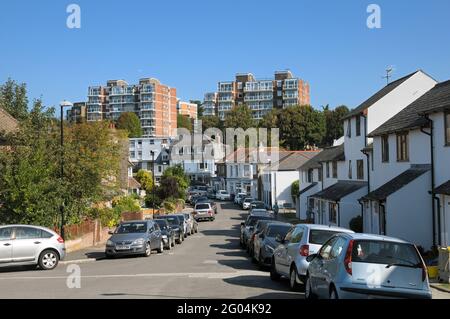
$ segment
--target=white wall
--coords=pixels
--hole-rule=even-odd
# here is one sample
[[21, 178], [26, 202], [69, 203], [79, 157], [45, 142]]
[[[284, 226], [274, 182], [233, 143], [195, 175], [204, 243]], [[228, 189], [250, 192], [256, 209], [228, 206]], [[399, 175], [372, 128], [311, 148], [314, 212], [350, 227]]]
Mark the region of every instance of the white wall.
[[445, 246], [450, 246], [450, 196], [444, 195], [440, 195], [441, 209], [441, 232], [442, 246], [447, 247]]
[[388, 236], [401, 238], [422, 246], [425, 250], [429, 250], [432, 245], [432, 219], [431, 196], [428, 192], [431, 181], [431, 173], [427, 172], [388, 197], [386, 201], [386, 233]]
[[283, 203], [289, 203], [293, 204], [293, 199], [291, 195], [291, 186], [293, 182], [299, 180], [299, 175], [298, 171], [278, 171], [273, 173], [275, 181], [273, 182], [274, 186], [273, 194], [277, 197], [272, 199], [274, 204], [276, 200], [279, 205]]
[[297, 211], [297, 215], [299, 219], [303, 220], [307, 219], [308, 203], [308, 197], [320, 191], [320, 184], [316, 184], [315, 186], [311, 188], [307, 191], [303, 193], [299, 196], [299, 210]]
[[362, 188], [342, 198], [339, 205], [340, 211], [339, 209], [340, 217], [340, 227], [349, 228], [349, 224], [351, 219], [360, 215], [361, 215], [361, 206], [358, 201], [358, 199], [367, 194], [367, 187], [362, 187]]
[[[363, 160], [366, 167], [366, 156], [360, 151], [365, 147], [365, 119], [361, 116], [361, 125], [360, 129], [361, 135], [356, 137], [356, 117], [352, 117], [350, 120], [351, 130], [351, 137], [347, 137], [347, 128], [349, 124], [349, 120], [344, 120], [344, 131], [345, 135], [344, 140], [345, 164], [341, 167], [341, 171], [339, 174], [343, 180], [349, 180], [348, 175], [348, 171], [349, 163], [350, 159], [352, 163], [352, 180], [357, 180], [357, 171], [356, 160]], [[364, 179], [362, 180], [367, 180], [366, 172], [366, 168], [364, 170]]]
[[397, 162], [397, 149], [396, 134], [389, 134], [389, 162], [382, 162], [381, 137], [380, 136], [374, 137], [373, 142], [374, 170], [370, 182], [372, 191], [389, 181], [411, 167], [411, 164], [431, 164], [429, 145], [430, 138], [425, 134], [417, 130], [409, 131], [409, 162]]
[[437, 187], [450, 179], [450, 146], [445, 146], [444, 123], [444, 112], [433, 114], [429, 117], [433, 122], [434, 126], [434, 130], [435, 164], [435, 181]]

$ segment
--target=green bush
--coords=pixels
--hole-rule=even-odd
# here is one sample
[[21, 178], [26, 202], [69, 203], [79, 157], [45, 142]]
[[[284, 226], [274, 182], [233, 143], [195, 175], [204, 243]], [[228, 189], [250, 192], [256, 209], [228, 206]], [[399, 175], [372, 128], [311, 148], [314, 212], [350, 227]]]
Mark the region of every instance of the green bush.
[[362, 233], [363, 231], [363, 220], [362, 216], [358, 216], [351, 219], [351, 220], [349, 224], [350, 229], [357, 233]]

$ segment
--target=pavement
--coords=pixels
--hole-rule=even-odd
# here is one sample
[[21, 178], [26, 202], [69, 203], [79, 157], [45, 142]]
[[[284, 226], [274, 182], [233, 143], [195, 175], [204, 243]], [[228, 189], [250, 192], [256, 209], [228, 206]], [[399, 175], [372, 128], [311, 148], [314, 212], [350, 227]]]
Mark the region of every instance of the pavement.
[[[0, 298], [97, 298], [101, 299], [118, 298], [169, 298], [173, 299], [202, 298], [254, 298], [269, 299], [276, 298], [303, 299], [303, 293], [289, 291], [287, 279], [276, 282], [271, 281], [267, 271], [262, 271], [250, 261], [245, 252], [239, 246], [239, 237], [240, 223], [247, 214], [231, 203], [221, 202], [214, 222], [199, 222], [199, 233], [190, 236], [180, 245], [176, 245], [174, 249], [161, 254], [153, 253], [149, 258], [135, 257], [112, 259], [104, 259], [104, 246], [98, 246], [68, 254], [67, 258], [53, 271], [43, 271], [28, 267], [14, 268], [0, 268]], [[433, 289], [433, 297], [437, 299], [450, 299], [450, 294]]]

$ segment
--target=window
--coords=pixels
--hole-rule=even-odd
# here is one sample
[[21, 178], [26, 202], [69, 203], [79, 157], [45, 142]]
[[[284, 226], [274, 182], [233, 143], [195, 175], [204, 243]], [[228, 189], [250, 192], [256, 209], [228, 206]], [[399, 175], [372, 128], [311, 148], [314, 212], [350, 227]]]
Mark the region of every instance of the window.
[[444, 113], [445, 136], [445, 140], [446, 146], [450, 146], [450, 111], [448, 111]]
[[358, 115], [356, 118], [356, 136], [360, 136], [361, 134], [361, 117]]
[[337, 178], [337, 161], [333, 161], [332, 164], [332, 176], [333, 178]]
[[340, 237], [338, 237], [338, 238], [332, 247], [330, 257], [334, 259], [335, 258], [339, 257], [344, 250], [344, 247], [346, 243], [346, 241], [344, 238]]
[[9, 240], [11, 239], [12, 231], [12, 227], [5, 227], [0, 229], [0, 240]]
[[322, 259], [326, 260], [330, 259], [331, 250], [334, 244], [337, 240], [337, 238], [336, 237], [329, 240], [324, 244], [320, 250], [319, 254], [322, 258]]
[[199, 163], [199, 169], [201, 169], [201, 170], [205, 168], [205, 164], [203, 163]]
[[350, 118], [347, 122], [347, 137], [351, 138], [351, 120]]
[[329, 203], [329, 222], [334, 223], [338, 222], [337, 221], [337, 204], [335, 203]]
[[389, 136], [387, 135], [381, 137], [381, 141], [382, 157], [382, 162], [389, 162]]
[[330, 164], [328, 161], [326, 164], [326, 177], [329, 178], [330, 176]]
[[[43, 238], [43, 231], [40, 229], [29, 227], [17, 227], [15, 231], [15, 238], [18, 239], [26, 239]], [[48, 234], [47, 232], [44, 233]]]
[[162, 171], [162, 166], [158, 165], [158, 172], [161, 173]]
[[352, 179], [352, 163], [350, 159], [349, 161], [349, 165], [348, 170], [349, 168], [348, 173], [348, 178], [351, 179]]
[[401, 162], [402, 161], [407, 161], [409, 160], [409, 156], [408, 137], [408, 133], [401, 133], [397, 134], [397, 161]]
[[308, 211], [309, 209], [309, 211], [313, 211], [315, 206], [315, 202], [314, 198], [310, 198], [308, 199], [309, 205]]
[[364, 164], [363, 160], [357, 160], [357, 179], [361, 179], [360, 180], [364, 179]]
[[313, 169], [309, 169], [307, 175], [308, 173], [307, 177], [307, 181], [308, 183], [312, 183], [313, 181]]
[[135, 157], [135, 152], [133, 151], [134, 152], [130, 152], [130, 157], [133, 158]]
[[318, 180], [321, 181], [323, 180], [323, 168], [322, 165], [319, 169], [318, 174]]
[[291, 240], [290, 243], [299, 243], [301, 240], [303, 236], [304, 231], [302, 227], [297, 227], [292, 234]]

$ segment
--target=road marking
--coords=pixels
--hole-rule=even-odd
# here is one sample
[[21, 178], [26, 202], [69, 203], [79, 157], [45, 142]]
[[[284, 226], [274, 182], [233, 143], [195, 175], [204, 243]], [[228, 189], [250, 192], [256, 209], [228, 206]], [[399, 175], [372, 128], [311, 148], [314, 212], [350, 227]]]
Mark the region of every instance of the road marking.
[[[83, 275], [81, 279], [91, 279], [114, 278], [118, 278], [149, 277], [147, 278], [156, 277], [177, 277], [200, 278], [206, 278], [210, 279], [223, 278], [232, 278], [242, 276], [267, 276], [267, 272], [260, 271], [246, 270], [241, 270], [243, 271], [229, 272], [198, 273], [155, 273], [133, 274], [121, 274], [113, 275], [115, 274], [105, 275]], [[0, 277], [0, 281], [3, 280], [39, 280], [62, 279], [66, 280], [67, 276], [45, 276], [41, 277], [23, 276], [18, 276], [16, 277]]]
[[216, 260], [206, 260], [202, 263], [207, 264], [218, 264], [218, 261]]

